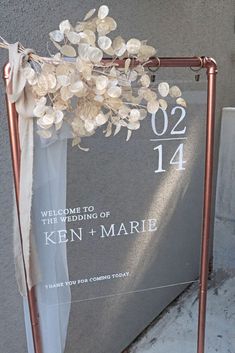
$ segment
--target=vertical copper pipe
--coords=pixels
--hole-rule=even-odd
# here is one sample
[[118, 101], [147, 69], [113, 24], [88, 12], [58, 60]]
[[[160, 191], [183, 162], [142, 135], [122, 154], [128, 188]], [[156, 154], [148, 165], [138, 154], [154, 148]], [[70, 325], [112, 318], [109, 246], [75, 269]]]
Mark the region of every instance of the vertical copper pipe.
[[204, 188], [204, 196], [203, 219], [202, 235], [201, 256], [200, 284], [199, 289], [199, 301], [198, 324], [198, 332], [197, 353], [204, 353], [205, 349], [205, 339], [206, 317], [207, 288], [208, 284], [209, 255], [210, 251], [210, 230], [211, 216], [212, 194], [213, 172], [213, 160], [214, 138], [215, 105], [216, 87], [216, 80], [217, 66], [214, 60], [210, 58], [203, 58], [204, 62], [204, 66], [207, 70], [208, 81], [207, 94], [207, 113], [206, 136], [206, 148], [205, 165]]
[[[20, 178], [20, 144], [18, 130], [18, 115], [14, 104], [10, 102], [8, 97], [6, 93], [6, 99], [8, 116], [9, 132], [11, 147], [12, 162], [14, 181], [16, 202], [17, 212], [19, 225], [19, 229], [21, 245], [22, 255], [23, 253], [23, 246], [21, 230], [20, 224], [19, 209], [19, 194], [20, 190], [19, 186]], [[40, 334], [39, 321], [39, 317], [37, 307], [37, 302], [36, 297], [35, 288], [29, 289], [28, 287], [27, 274], [24, 257], [22, 257], [27, 295], [32, 333], [34, 348], [35, 353], [42, 353], [41, 338]], [[9, 76], [10, 72], [10, 67], [8, 63], [4, 68], [4, 76], [5, 84], [8, 85], [10, 84], [10, 80]]]

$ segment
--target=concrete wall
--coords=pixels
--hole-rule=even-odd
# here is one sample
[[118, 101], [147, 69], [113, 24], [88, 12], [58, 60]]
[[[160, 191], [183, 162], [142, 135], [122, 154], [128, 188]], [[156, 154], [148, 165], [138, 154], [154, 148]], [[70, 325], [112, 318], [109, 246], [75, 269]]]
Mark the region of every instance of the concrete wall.
[[[109, 0], [108, 4], [114, 17], [118, 20], [119, 27], [118, 32], [127, 38], [133, 36], [148, 40], [159, 49], [159, 55], [163, 56], [204, 55], [213, 56], [219, 64], [216, 139], [218, 143], [221, 106], [234, 105], [235, 66], [232, 61], [233, 47], [235, 47], [234, 18], [235, 2], [231, 0], [200, 0], [196, 1], [176, 0], [121, 0], [117, 1]], [[1, 110], [0, 129], [1, 137], [0, 160], [1, 171], [0, 186], [1, 203], [0, 234], [1, 243], [0, 252], [0, 298], [1, 302], [0, 337], [0, 352], [8, 353], [17, 352], [22, 353], [26, 351], [24, 328], [22, 324], [22, 311], [21, 300], [17, 292], [14, 275], [12, 248], [12, 175], [3, 83], [1, 81]], [[21, 41], [23, 45], [37, 49], [38, 53], [46, 55], [46, 48], [47, 34], [58, 26], [59, 22], [63, 19], [68, 18], [73, 22], [82, 17], [85, 12], [93, 7], [97, 7], [104, 2], [96, 1], [67, 0], [63, 2], [59, 0], [35, 1], [22, 0], [20, 3], [12, 0], [1, 0], [1, 18], [0, 35], [10, 42]], [[7, 53], [1, 49], [0, 60], [2, 68], [7, 59]]]

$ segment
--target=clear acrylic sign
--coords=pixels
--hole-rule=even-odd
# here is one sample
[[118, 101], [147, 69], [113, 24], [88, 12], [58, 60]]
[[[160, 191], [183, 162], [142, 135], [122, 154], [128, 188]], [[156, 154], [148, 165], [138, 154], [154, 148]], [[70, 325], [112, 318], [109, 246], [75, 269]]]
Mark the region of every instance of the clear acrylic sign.
[[70, 132], [65, 127], [53, 141], [45, 142], [35, 132], [34, 177], [32, 223], [36, 244], [41, 281], [36, 289], [42, 332], [46, 349], [43, 353], [63, 352], [68, 353], [119, 353], [190, 283], [198, 278], [201, 238], [205, 137], [206, 95], [206, 81], [204, 77], [197, 83], [189, 69], [160, 69], [157, 73], [153, 87], [163, 80], [181, 87], [187, 106], [180, 106], [170, 101], [166, 110], [160, 108], [156, 114], [148, 115], [138, 131], [134, 131], [130, 140], [126, 142], [126, 132], [121, 130], [115, 137], [105, 138], [101, 129], [94, 137], [84, 138], [81, 144], [91, 150], [85, 152], [71, 146]]

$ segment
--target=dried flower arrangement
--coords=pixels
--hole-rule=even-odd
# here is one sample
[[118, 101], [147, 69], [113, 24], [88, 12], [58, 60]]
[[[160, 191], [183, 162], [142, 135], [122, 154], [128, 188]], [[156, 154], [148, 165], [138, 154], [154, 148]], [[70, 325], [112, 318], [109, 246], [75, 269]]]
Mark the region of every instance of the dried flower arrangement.
[[[83, 19], [74, 26], [67, 20], [60, 22], [59, 29], [51, 32], [49, 37], [59, 52], [49, 58], [43, 58], [33, 53], [23, 69], [23, 73], [32, 90], [35, 100], [34, 115], [37, 119], [38, 133], [42, 138], [50, 138], [55, 131], [59, 130], [65, 120], [71, 127], [73, 138], [73, 146], [77, 145], [84, 150], [89, 150], [80, 146], [81, 138], [93, 135], [99, 126], [104, 126], [104, 132], [106, 137], [117, 134], [123, 127], [127, 129], [127, 140], [129, 140], [133, 130], [137, 130], [140, 126], [140, 121], [144, 119], [148, 113], [155, 113], [160, 109], [167, 109], [166, 96], [173, 97], [178, 105], [186, 106], [179, 87], [175, 86], [170, 87], [167, 82], [159, 83], [157, 93], [150, 88], [150, 76], [146, 66], [150, 58], [156, 54], [156, 49], [144, 41], [134, 38], [126, 41], [119, 35], [112, 40], [108, 35], [117, 28], [117, 22], [109, 14], [109, 7], [103, 4], [98, 10], [94, 9], [90, 10]], [[123, 69], [119, 68], [116, 61], [124, 58], [125, 64]], [[132, 60], [138, 61], [138, 65], [132, 66]], [[3, 40], [2, 47], [7, 47], [7, 42]], [[137, 95], [133, 89], [133, 85], [137, 86]], [[109, 57], [108, 61], [103, 60], [104, 56]]]

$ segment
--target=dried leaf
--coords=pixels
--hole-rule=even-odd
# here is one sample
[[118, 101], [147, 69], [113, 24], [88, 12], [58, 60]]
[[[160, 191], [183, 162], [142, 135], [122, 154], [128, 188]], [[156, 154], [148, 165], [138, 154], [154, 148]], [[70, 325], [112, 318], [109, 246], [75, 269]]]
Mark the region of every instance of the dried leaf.
[[107, 126], [106, 133], [105, 132], [105, 137], [107, 137], [111, 136], [112, 132], [112, 124], [110, 121]]
[[105, 21], [108, 25], [111, 32], [112, 31], [116, 30], [117, 26], [117, 24], [115, 20], [111, 17], [107, 17], [106, 16]]
[[116, 86], [112, 86], [108, 89], [107, 93], [110, 97], [115, 98], [121, 97], [120, 96], [122, 92], [122, 91], [121, 87]]
[[33, 85], [37, 83], [37, 76], [34, 70], [29, 66], [28, 66], [23, 69], [23, 73], [25, 78], [31, 86], [32, 85]]
[[57, 131], [62, 127], [63, 121], [58, 122], [60, 123], [55, 123], [55, 130]]
[[110, 56], [114, 56], [115, 54], [114, 49], [111, 47], [105, 50], [104, 48], [103, 51], [104, 53]]
[[100, 75], [102, 76], [98, 76], [96, 79], [96, 88], [101, 91], [105, 89], [108, 86], [109, 80], [107, 77], [108, 76]]
[[43, 129], [48, 129], [53, 125], [54, 121], [54, 115], [50, 114], [45, 114], [43, 117], [38, 119], [37, 121], [37, 125], [38, 125]]
[[181, 97], [176, 99], [176, 103], [184, 107], [187, 107], [187, 105], [186, 101], [182, 98]]
[[119, 82], [116, 78], [110, 78], [109, 81], [108, 87], [112, 87], [117, 85]]
[[149, 113], [153, 114], [157, 112], [159, 108], [159, 102], [155, 100], [153, 101], [149, 101], [147, 104], [147, 109]]
[[102, 103], [104, 101], [104, 97], [101, 95], [97, 94], [94, 98], [95, 101]]
[[120, 117], [124, 119], [125, 118], [129, 115], [131, 109], [128, 107], [124, 105], [119, 109], [118, 113]]
[[161, 82], [158, 86], [158, 90], [162, 97], [166, 97], [169, 93], [169, 84], [166, 82]]
[[103, 19], [108, 15], [109, 11], [109, 10], [108, 6], [104, 5], [100, 6], [100, 7], [98, 11], [98, 17], [99, 19]]
[[136, 81], [137, 77], [138, 79], [138, 74], [135, 70], [131, 70], [128, 76], [129, 81], [133, 82]]
[[107, 50], [111, 47], [112, 43], [112, 41], [109, 37], [105, 36], [100, 36], [98, 39], [98, 43], [99, 47], [103, 50]]
[[62, 111], [58, 110], [56, 110], [55, 113], [55, 124], [57, 124], [61, 123], [64, 117], [64, 113]]
[[56, 42], [60, 42], [64, 40], [64, 34], [59, 30], [55, 30], [51, 32], [50, 31], [49, 35], [52, 40]]
[[116, 77], [117, 77], [117, 71], [115, 67], [116, 66], [113, 66], [109, 73], [111, 75], [109, 76]]
[[87, 152], [91, 149], [83, 147], [80, 145], [80, 144], [78, 146], [80, 150]]
[[54, 74], [56, 70], [56, 66], [55, 65], [51, 63], [46, 63], [46, 62], [42, 64], [42, 71], [45, 75], [45, 73], [48, 74]]
[[42, 97], [37, 101], [37, 105], [40, 105], [45, 106], [47, 102], [47, 98], [46, 97]]
[[132, 134], [132, 131], [128, 129], [127, 132], [127, 136], [126, 141], [130, 141], [129, 140]]
[[144, 98], [147, 101], [151, 101], [156, 100], [157, 96], [156, 92], [155, 92], [148, 88], [143, 87], [138, 90], [138, 92], [139, 96]]
[[166, 101], [167, 100], [159, 99], [159, 103], [160, 107], [164, 110], [166, 110], [168, 105]]
[[111, 109], [116, 110], [120, 109], [120, 107], [121, 107], [123, 103], [121, 99], [119, 98], [106, 98], [105, 103], [107, 103], [107, 104]]
[[90, 30], [86, 29], [88, 30], [84, 30], [84, 32], [79, 34], [80, 35], [85, 36], [84, 38], [87, 43], [93, 46], [95, 46], [96, 38], [96, 36], [94, 32]]
[[94, 91], [96, 95], [101, 96], [103, 96], [106, 92], [106, 88], [102, 90], [95, 89], [95, 91]]
[[86, 33], [84, 34], [88, 37], [87, 38], [88, 43], [92, 45], [93, 46], [95, 46], [96, 38], [96, 36], [94, 32], [89, 30], [90, 29], [86, 29], [83, 33]]
[[84, 83], [80, 80], [77, 81], [72, 84], [71, 83], [70, 90], [72, 93], [83, 92], [85, 88], [85, 87]]
[[140, 125], [140, 122], [138, 121], [134, 122], [130, 122], [127, 124], [127, 128], [131, 130], [135, 130], [139, 129]]
[[127, 42], [126, 46], [128, 53], [133, 55], [134, 54], [138, 54], [139, 50], [140, 50], [141, 44], [140, 40], [133, 38], [131, 39]]
[[120, 36], [116, 37], [113, 41], [113, 46], [112, 44], [115, 53], [118, 57], [123, 56], [126, 51], [126, 45], [124, 39]]
[[[80, 45], [79, 43], [78, 49], [78, 53], [80, 58], [85, 61], [89, 61], [89, 53], [90, 45], [86, 43], [81, 43]], [[79, 64], [82, 64], [82, 62], [79, 62]]]
[[69, 21], [70, 20], [65, 20], [61, 22], [59, 26], [60, 32], [64, 34], [64, 33], [68, 33], [71, 29], [71, 25]]
[[61, 50], [61, 46], [56, 42], [52, 39], [51, 39], [55, 47], [59, 50]]
[[120, 132], [122, 126], [120, 125], [122, 124], [117, 124], [113, 135], [115, 136], [116, 135]]
[[42, 88], [37, 85], [33, 86], [32, 87], [33, 93], [38, 96], [41, 97], [46, 96], [48, 92], [47, 91], [46, 89]]
[[73, 138], [72, 143], [72, 147], [73, 147], [77, 145], [81, 142], [81, 138], [77, 136], [78, 137]]
[[61, 59], [61, 53], [57, 53], [53, 56], [52, 56], [56, 61], [60, 61]]
[[98, 114], [95, 119], [96, 120], [96, 124], [99, 126], [103, 125], [104, 124], [108, 121], [108, 116], [104, 114], [102, 112]]
[[66, 75], [61, 75], [57, 76], [58, 83], [62, 86], [65, 87], [69, 85], [71, 81], [70, 82], [70, 77]]
[[47, 78], [48, 88], [50, 91], [54, 89], [56, 87], [57, 83], [57, 82], [56, 78], [54, 74], [49, 74], [51, 73], [47, 74]]
[[63, 45], [60, 49], [60, 53], [61, 51], [62, 55], [69, 57], [75, 57], [77, 56], [76, 51], [72, 46], [68, 45]]
[[139, 120], [141, 120], [145, 119], [147, 115], [147, 111], [144, 109], [140, 109], [140, 116]]
[[181, 96], [182, 94], [180, 88], [177, 86], [172, 86], [169, 91], [170, 96], [174, 98], [177, 98]]
[[145, 75], [142, 75], [140, 81], [143, 87], [149, 87], [150, 83], [150, 78], [147, 74], [143, 74]]
[[144, 67], [140, 64], [136, 66], [135, 69], [139, 75], [143, 75], [145, 72], [145, 71]]
[[85, 21], [92, 17], [96, 11], [96, 9], [94, 8], [90, 10], [85, 16], [83, 20]]
[[126, 121], [122, 120], [120, 120], [119, 123], [122, 127], [127, 127], [127, 123], [128, 124]]
[[66, 101], [70, 99], [73, 95], [73, 93], [69, 90], [68, 86], [63, 86], [65, 87], [61, 87], [60, 92], [62, 100]]
[[41, 74], [38, 79], [38, 85], [39, 89], [40, 89], [46, 92], [48, 91], [48, 85], [47, 76], [43, 74]]
[[75, 30], [76, 32], [80, 32], [84, 30], [86, 26], [86, 22], [78, 22], [76, 26], [75, 25]]
[[98, 63], [102, 60], [103, 56], [103, 55], [102, 51], [98, 48], [91, 48], [90, 50], [89, 57], [92, 62], [96, 64], [97, 63]]
[[67, 33], [67, 37], [70, 42], [75, 45], [79, 43], [81, 39], [81, 38], [80, 34], [77, 33], [73, 31], [71, 31]]
[[139, 120], [140, 116], [140, 111], [137, 109], [131, 109], [130, 114], [130, 122], [137, 122]]
[[68, 63], [63, 63], [59, 64], [56, 68], [56, 75], [58, 76], [63, 75], [67, 75], [69, 70], [69, 68]]
[[136, 105], [140, 104], [142, 99], [138, 96], [137, 97], [135, 96], [131, 96], [130, 99], [133, 104]]
[[143, 60], [147, 60], [148, 58], [153, 57], [156, 53], [156, 49], [154, 47], [147, 45], [141, 45], [139, 52], [139, 55]]
[[119, 57], [123, 56], [125, 54], [126, 50], [126, 44], [123, 44], [122, 47], [117, 50], [115, 50], [115, 54]]
[[111, 116], [111, 122], [115, 125], [117, 125], [119, 123], [120, 119], [118, 115], [115, 115]]
[[129, 58], [125, 60], [125, 64], [124, 69], [126, 75], [128, 71], [131, 63], [131, 59]]
[[[46, 106], [41, 104], [37, 103], [35, 107], [34, 108], [33, 112], [34, 116], [39, 118], [43, 117], [44, 113], [45, 115], [46, 110]], [[42, 98], [44, 98], [43, 96]]]
[[95, 126], [95, 125], [92, 121], [88, 120], [85, 120], [85, 128], [88, 132], [92, 132], [94, 130]]
[[109, 33], [111, 32], [111, 30], [108, 23], [104, 20], [102, 20], [99, 24], [98, 22], [97, 28], [97, 32], [98, 32], [100, 36], [104, 36]]

